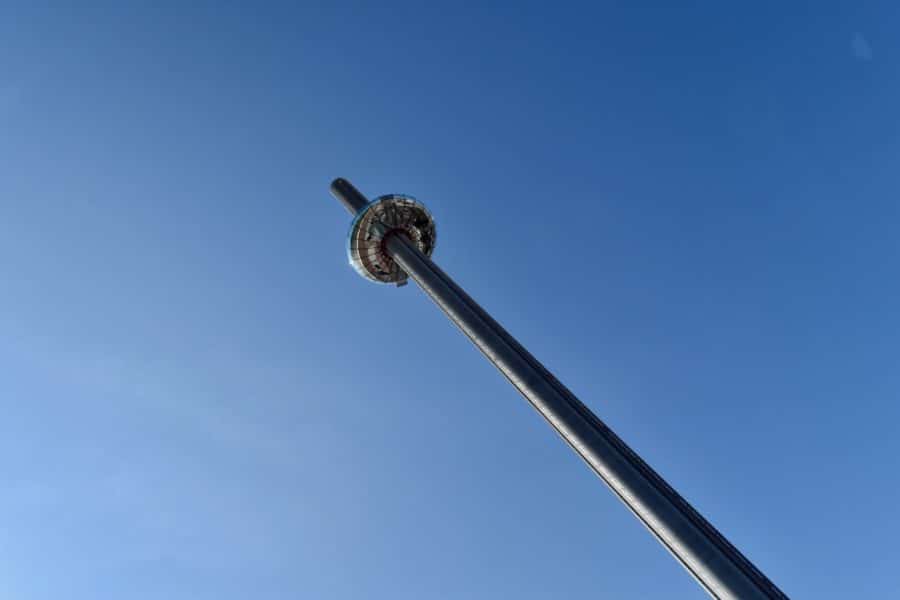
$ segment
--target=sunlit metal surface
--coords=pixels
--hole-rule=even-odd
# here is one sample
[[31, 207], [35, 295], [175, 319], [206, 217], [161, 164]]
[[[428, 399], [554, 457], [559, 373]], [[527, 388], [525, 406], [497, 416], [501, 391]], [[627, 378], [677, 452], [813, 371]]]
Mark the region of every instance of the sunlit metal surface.
[[351, 228], [349, 247], [351, 263], [364, 277], [376, 281], [402, 284], [410, 276], [447, 316], [532, 405], [650, 531], [714, 598], [733, 600], [786, 600], [787, 596], [780, 590], [656, 472], [429, 258], [434, 246], [434, 223], [425, 208], [408, 196], [384, 196], [370, 203], [347, 180], [339, 179], [332, 184], [332, 192], [356, 217]]

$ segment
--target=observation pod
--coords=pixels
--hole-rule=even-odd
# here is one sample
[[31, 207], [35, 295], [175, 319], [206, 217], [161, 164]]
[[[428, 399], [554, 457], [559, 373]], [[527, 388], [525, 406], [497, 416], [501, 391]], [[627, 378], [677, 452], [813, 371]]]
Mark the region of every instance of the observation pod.
[[348, 254], [352, 265], [362, 276], [372, 281], [402, 285], [411, 277], [416, 283], [509, 381], [712, 597], [724, 600], [787, 600], [787, 596], [758, 569], [638, 455], [430, 259], [435, 240], [434, 222], [427, 210], [411, 197], [398, 195], [382, 196], [371, 203], [345, 179], [335, 179], [331, 186], [332, 193], [354, 216], [348, 241]]
[[400, 286], [407, 284], [408, 275], [395, 261], [385, 247], [386, 236], [395, 235], [403, 235], [412, 242], [421, 253], [430, 258], [436, 241], [436, 231], [433, 219], [425, 207], [410, 196], [395, 194], [380, 196], [364, 206], [355, 217], [348, 232], [347, 249], [350, 264], [361, 276], [375, 282], [393, 284]]

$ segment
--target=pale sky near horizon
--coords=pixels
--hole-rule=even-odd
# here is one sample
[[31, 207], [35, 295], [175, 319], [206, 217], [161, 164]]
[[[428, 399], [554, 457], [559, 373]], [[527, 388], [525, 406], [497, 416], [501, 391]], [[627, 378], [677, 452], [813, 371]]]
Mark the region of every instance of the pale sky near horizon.
[[707, 2], [478, 3], [12, 2], [0, 7], [0, 599], [391, 599], [704, 598], [698, 586], [413, 284], [399, 290], [362, 281], [346, 263], [344, 239], [351, 218], [327, 192], [330, 179], [344, 175], [370, 196], [393, 192], [415, 195], [438, 221], [437, 261], [793, 599], [889, 598], [900, 591], [899, 551], [900, 238], [900, 5], [890, 2], [738, 5]]

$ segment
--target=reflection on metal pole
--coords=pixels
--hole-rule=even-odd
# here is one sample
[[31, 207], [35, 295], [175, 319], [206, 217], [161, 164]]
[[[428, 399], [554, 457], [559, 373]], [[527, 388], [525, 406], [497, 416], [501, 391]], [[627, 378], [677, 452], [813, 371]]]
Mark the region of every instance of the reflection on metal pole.
[[365, 277], [374, 281], [402, 285], [410, 277], [531, 404], [637, 517], [713, 597], [723, 599], [757, 600], [787, 599], [785, 595], [609, 428], [584, 405], [444, 272], [430, 258], [436, 240], [434, 223], [426, 208], [409, 196], [387, 195], [370, 202], [344, 179], [336, 179], [331, 186], [332, 192], [354, 216], [348, 243], [349, 262]]

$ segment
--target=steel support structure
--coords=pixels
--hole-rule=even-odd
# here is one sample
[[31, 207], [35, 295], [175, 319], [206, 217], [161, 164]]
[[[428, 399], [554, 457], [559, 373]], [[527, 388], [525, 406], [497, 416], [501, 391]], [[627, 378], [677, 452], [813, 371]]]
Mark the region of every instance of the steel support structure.
[[[421, 252], [402, 232], [396, 232], [384, 238], [385, 251], [529, 402], [650, 531], [690, 573], [712, 597], [724, 600], [786, 600], [787, 596], [780, 590], [643, 460], [428, 257]], [[332, 184], [332, 192], [354, 214], [365, 208], [367, 199], [345, 180], [339, 179]]]

